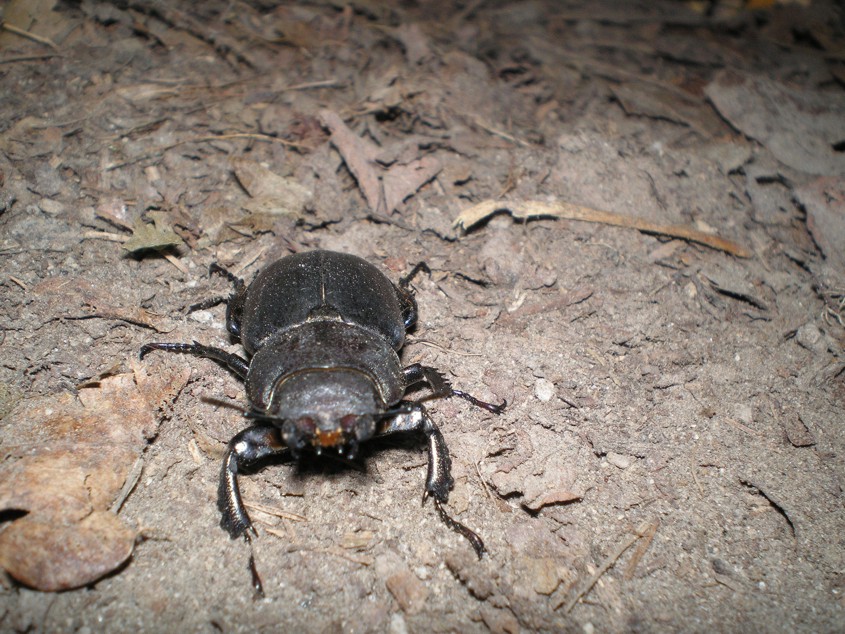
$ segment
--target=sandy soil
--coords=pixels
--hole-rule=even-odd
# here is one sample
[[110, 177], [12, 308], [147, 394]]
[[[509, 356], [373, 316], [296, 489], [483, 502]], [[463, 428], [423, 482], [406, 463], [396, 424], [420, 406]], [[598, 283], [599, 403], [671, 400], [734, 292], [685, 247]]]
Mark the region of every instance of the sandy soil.
[[[7, 2], [6, 28], [0, 37], [0, 559], [0, 630], [86, 632], [842, 631], [845, 627], [845, 546], [843, 397], [845, 268], [845, 21], [833, 2], [795, 3], [747, 11], [732, 3], [495, 2], [173, 2]], [[421, 316], [402, 359], [440, 367], [460, 389], [509, 407], [498, 417], [454, 398], [429, 404], [452, 452], [455, 483], [448, 509], [485, 539], [489, 553], [479, 562], [467, 542], [440, 522], [431, 502], [421, 505], [426, 461], [423, 442], [393, 438], [370, 443], [360, 460], [272, 464], [240, 480], [259, 533], [252, 547], [267, 596], [253, 595], [246, 545], [221, 530], [216, 502], [221, 457], [230, 438], [246, 425], [237, 408], [247, 404], [238, 378], [209, 360], [160, 353], [137, 360], [146, 341], [196, 341], [240, 352], [226, 335], [224, 306], [186, 313], [186, 306], [230, 292], [226, 279], [207, 275], [213, 261], [248, 279], [279, 256], [316, 247], [358, 254], [397, 280], [421, 260], [433, 270], [414, 281]], [[459, 214], [486, 199], [523, 207], [527, 220], [502, 211], [464, 232], [452, 225]], [[549, 216], [548, 207], [577, 207], [596, 223]], [[640, 232], [599, 211], [645, 220], [660, 229]], [[702, 245], [702, 234], [730, 240], [723, 250]]]

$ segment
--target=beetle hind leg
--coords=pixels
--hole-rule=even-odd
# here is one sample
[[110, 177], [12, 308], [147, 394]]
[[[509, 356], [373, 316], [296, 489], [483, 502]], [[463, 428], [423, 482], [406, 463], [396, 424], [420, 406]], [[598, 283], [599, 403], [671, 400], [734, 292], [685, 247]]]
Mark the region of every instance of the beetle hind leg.
[[191, 305], [186, 312], [190, 313], [214, 307], [222, 303], [227, 304], [226, 317], [226, 328], [236, 339], [240, 340], [240, 325], [245, 296], [247, 287], [244, 281], [226, 269], [215, 261], [209, 268], [209, 274], [219, 274], [227, 278], [234, 285], [234, 290], [230, 295], [216, 296]]
[[431, 276], [431, 270], [425, 262], [419, 262], [414, 267], [409, 274], [400, 279], [398, 286], [395, 287], [397, 296], [402, 310], [403, 323], [406, 330], [410, 329], [416, 324], [418, 316], [417, 304], [412, 290], [410, 284], [414, 277], [422, 270]]
[[444, 398], [455, 396], [463, 399], [476, 406], [495, 414], [501, 414], [507, 405], [507, 401], [503, 400], [501, 404], [494, 404], [483, 401], [466, 392], [454, 389], [442, 373], [432, 367], [414, 364], [403, 369], [406, 386], [421, 382], [427, 383], [433, 392], [425, 399]]

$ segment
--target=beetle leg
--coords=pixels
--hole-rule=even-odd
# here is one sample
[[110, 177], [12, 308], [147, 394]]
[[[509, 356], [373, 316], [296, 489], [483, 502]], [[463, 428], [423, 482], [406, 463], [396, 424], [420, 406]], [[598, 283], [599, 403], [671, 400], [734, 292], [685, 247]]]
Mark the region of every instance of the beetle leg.
[[446, 378], [435, 368], [418, 364], [413, 364], [403, 369], [405, 384], [409, 386], [423, 381], [428, 384], [433, 392], [425, 399], [444, 398], [455, 396], [461, 398], [476, 406], [495, 414], [502, 414], [507, 404], [507, 400], [498, 405], [483, 401], [463, 391], [454, 389]]
[[249, 541], [250, 535], [257, 535], [243, 504], [237, 481], [238, 471], [261, 459], [283, 453], [287, 448], [282, 439], [279, 427], [259, 424], [248, 428], [235, 436], [230, 442], [224, 460], [220, 484], [218, 506], [222, 513], [221, 525], [233, 539], [242, 535]]
[[431, 273], [430, 269], [424, 261], [416, 264], [409, 274], [400, 279], [398, 286], [396, 288], [398, 297], [402, 310], [403, 321], [405, 329], [407, 330], [413, 327], [417, 320], [418, 314], [417, 304], [413, 293], [410, 288], [410, 284], [413, 279], [420, 271], [424, 271], [430, 275]]
[[420, 271], [425, 271], [430, 277], [431, 271], [426, 262], [418, 262], [414, 267], [409, 274], [400, 279], [399, 286], [404, 289], [408, 289], [410, 283], [413, 279]]
[[192, 313], [201, 310], [205, 310], [216, 306], [224, 302], [228, 302], [229, 296], [216, 296], [188, 306], [186, 313]]
[[423, 433], [428, 441], [428, 467], [423, 502], [429, 494], [433, 498], [435, 506], [442, 521], [453, 530], [464, 536], [471, 544], [480, 559], [485, 551], [483, 541], [476, 533], [448, 515], [443, 506], [448, 500], [448, 495], [454, 484], [451, 474], [451, 460], [444, 437], [421, 403], [411, 402], [402, 402], [408, 409], [389, 418], [385, 427], [381, 429], [382, 434], [414, 431]]
[[229, 297], [222, 300], [227, 304], [226, 315], [226, 326], [228, 331], [240, 342], [240, 336], [241, 320], [243, 308], [247, 287], [243, 279], [239, 278], [216, 262], [210, 265], [209, 271], [211, 275], [215, 273], [225, 276], [234, 286], [234, 291]]
[[225, 365], [242, 379], [245, 379], [249, 368], [249, 363], [240, 356], [215, 347], [205, 346], [195, 341], [191, 344], [185, 343], [151, 343], [143, 345], [140, 350], [140, 358], [143, 359], [146, 354], [153, 350], [160, 350], [188, 354], [211, 359]]

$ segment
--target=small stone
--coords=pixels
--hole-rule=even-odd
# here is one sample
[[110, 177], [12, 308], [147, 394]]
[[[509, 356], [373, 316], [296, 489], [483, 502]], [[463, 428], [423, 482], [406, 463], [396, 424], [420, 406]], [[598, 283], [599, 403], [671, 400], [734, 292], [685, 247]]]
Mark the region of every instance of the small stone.
[[198, 310], [189, 314], [189, 319], [201, 323], [209, 323], [214, 319], [214, 315], [210, 311], [206, 310]]
[[606, 456], [607, 461], [612, 465], [624, 470], [631, 466], [632, 461], [630, 457], [612, 452], [609, 452]]
[[820, 329], [814, 323], [807, 323], [800, 327], [797, 331], [795, 336], [797, 343], [806, 349], [815, 352], [823, 352], [826, 346], [826, 342]]
[[422, 609], [429, 594], [427, 587], [407, 569], [402, 569], [387, 578], [386, 583], [387, 588], [399, 605], [403, 612], [410, 614], [416, 614]]
[[39, 201], [38, 205], [42, 211], [50, 215], [57, 215], [61, 213], [65, 210], [65, 206], [60, 202], [48, 198], [44, 198]]
[[555, 394], [554, 384], [550, 381], [541, 377], [535, 382], [534, 391], [536, 398], [542, 402], [549, 402]]

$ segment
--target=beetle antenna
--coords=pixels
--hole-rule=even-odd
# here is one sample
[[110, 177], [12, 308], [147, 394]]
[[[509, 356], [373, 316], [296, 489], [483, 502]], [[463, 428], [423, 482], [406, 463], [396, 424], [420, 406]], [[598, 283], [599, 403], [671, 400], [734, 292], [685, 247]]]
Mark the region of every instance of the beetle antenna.
[[272, 422], [276, 421], [283, 422], [285, 419], [281, 417], [271, 415], [266, 413], [251, 409], [241, 408], [242, 416], [247, 419], [252, 420], [266, 422]]
[[237, 411], [247, 417], [249, 410], [243, 405], [233, 400], [218, 397], [204, 396], [201, 399], [203, 402]]

